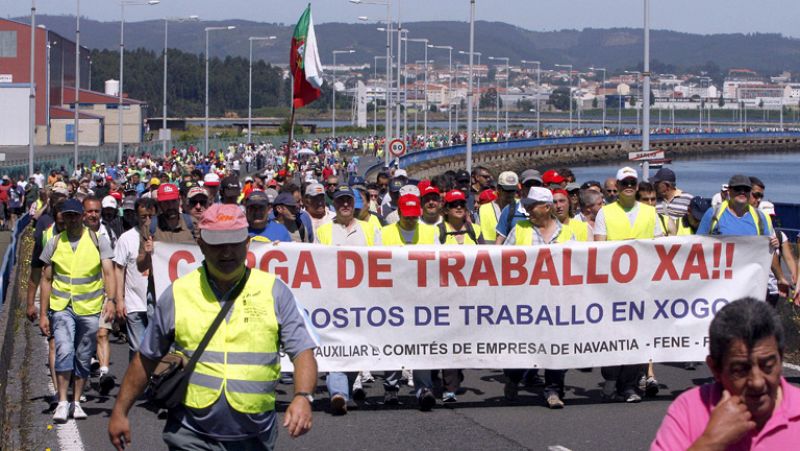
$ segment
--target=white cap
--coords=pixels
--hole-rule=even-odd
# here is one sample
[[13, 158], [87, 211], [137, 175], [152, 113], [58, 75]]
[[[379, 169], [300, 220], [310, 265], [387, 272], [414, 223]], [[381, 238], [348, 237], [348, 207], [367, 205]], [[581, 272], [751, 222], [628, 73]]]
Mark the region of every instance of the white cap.
[[408, 175], [406, 170], [402, 169], [396, 169], [394, 173], [394, 177], [404, 177], [408, 178]]
[[420, 193], [419, 189], [416, 185], [410, 184], [409, 184], [402, 186], [399, 192], [401, 197], [408, 194], [412, 194], [418, 197], [420, 197]]
[[617, 171], [616, 179], [621, 181], [627, 178], [634, 178], [638, 180], [638, 175], [637, 171], [633, 168], [629, 167], [624, 167]]
[[114, 208], [114, 209], [118, 208], [117, 202], [115, 198], [109, 195], [103, 198], [101, 204], [102, 208]]
[[521, 204], [526, 207], [537, 203], [546, 203], [553, 204], [553, 196], [551, 190], [547, 188], [541, 187], [531, 187], [526, 198], [521, 199]]
[[773, 203], [769, 201], [761, 201], [759, 204], [758, 208], [766, 215], [772, 216], [776, 215], [775, 207]]
[[217, 174], [213, 172], [210, 172], [205, 175], [203, 180], [204, 184], [204, 186], [219, 186], [220, 182], [220, 178]]

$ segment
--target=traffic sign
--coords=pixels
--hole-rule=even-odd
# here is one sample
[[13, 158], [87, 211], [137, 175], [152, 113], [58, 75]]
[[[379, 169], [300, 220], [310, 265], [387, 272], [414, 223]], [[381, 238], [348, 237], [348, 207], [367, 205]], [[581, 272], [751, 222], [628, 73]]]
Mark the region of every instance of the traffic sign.
[[665, 159], [665, 154], [664, 150], [653, 150], [649, 151], [629, 152], [628, 155], [629, 161], [642, 161], [658, 159]]
[[403, 155], [406, 151], [406, 146], [405, 142], [401, 139], [395, 139], [390, 142], [389, 150], [391, 154], [398, 157]]

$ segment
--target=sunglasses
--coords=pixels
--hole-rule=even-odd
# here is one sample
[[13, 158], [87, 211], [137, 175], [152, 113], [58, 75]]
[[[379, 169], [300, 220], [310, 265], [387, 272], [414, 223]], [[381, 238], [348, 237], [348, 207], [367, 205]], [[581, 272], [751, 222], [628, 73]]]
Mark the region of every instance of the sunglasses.
[[447, 203], [447, 207], [451, 209], [461, 209], [466, 208], [466, 202], [462, 201], [458, 201], [458, 202]]
[[190, 207], [193, 207], [199, 204], [203, 206], [204, 207], [206, 207], [208, 202], [207, 200], [199, 199], [190, 199], [189, 198], [188, 203]]
[[[618, 184], [622, 187], [634, 187], [638, 184], [638, 180], [628, 179], [624, 179], [626, 180], [619, 181]], [[608, 191], [611, 192], [611, 190]]]
[[732, 186], [734, 187], [730, 187], [730, 190], [734, 192], [743, 193], [749, 193], [751, 192], [751, 188], [746, 186]]
[[764, 193], [762, 192], [751, 192], [751, 194], [754, 198], [758, 199], [762, 199], [764, 197]]

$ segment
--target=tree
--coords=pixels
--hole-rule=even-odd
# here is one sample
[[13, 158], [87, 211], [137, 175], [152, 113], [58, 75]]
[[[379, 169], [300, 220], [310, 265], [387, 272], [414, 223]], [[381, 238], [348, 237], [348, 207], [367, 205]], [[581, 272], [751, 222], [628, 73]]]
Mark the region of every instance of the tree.
[[481, 95], [480, 100], [480, 108], [494, 108], [496, 104], [497, 100], [497, 92], [495, 88], [488, 88], [485, 93]]
[[718, 105], [721, 109], [722, 108], [725, 106], [725, 101], [723, 96], [723, 92], [720, 92], [719, 98], [718, 101]]
[[599, 102], [597, 97], [594, 97], [592, 101], [592, 108], [594, 109], [598, 108]]
[[[548, 102], [550, 104], [555, 108], [562, 111], [566, 111], [570, 109], [570, 89], [567, 87], [559, 87], [554, 90], [549, 97]], [[573, 107], [576, 107], [575, 103], [573, 98]]]
[[527, 112], [535, 109], [535, 104], [531, 100], [525, 99], [521, 99], [519, 100], [518, 100], [516, 105], [518, 110]]

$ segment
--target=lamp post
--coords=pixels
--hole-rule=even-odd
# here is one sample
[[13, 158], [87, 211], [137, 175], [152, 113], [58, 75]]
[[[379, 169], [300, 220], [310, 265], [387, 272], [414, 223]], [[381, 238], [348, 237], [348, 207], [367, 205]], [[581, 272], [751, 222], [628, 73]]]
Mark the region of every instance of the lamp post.
[[473, 94], [472, 90], [474, 69], [473, 65], [474, 47], [474, 33], [475, 11], [475, 0], [470, 0], [470, 12], [469, 51], [469, 77], [467, 95], [468, 112], [467, 127], [467, 139], [465, 156], [466, 162], [466, 171], [471, 174], [472, 166], [472, 108]]
[[336, 54], [350, 54], [355, 52], [355, 50], [333, 50], [333, 71], [332, 75], [333, 79], [332, 88], [332, 102], [333, 106], [332, 115], [332, 136], [335, 142], [336, 136], [336, 75]]
[[208, 153], [209, 149], [208, 139], [209, 125], [209, 60], [210, 62], [209, 53], [209, 35], [211, 31], [219, 31], [232, 30], [236, 28], [235, 26], [219, 26], [215, 27], [207, 27], [204, 29], [205, 33], [205, 92], [204, 109], [205, 113], [204, 122], [204, 152]]
[[391, 0], [379, 1], [349, 0], [352, 4], [360, 4], [379, 5], [386, 6], [386, 51], [385, 57], [387, 62], [386, 67], [386, 107], [384, 151], [385, 165], [388, 166], [390, 161], [389, 148], [391, 133], [390, 122], [391, 124], [391, 115], [389, 102], [391, 85], [391, 26], [392, 22], [391, 11]]
[[[163, 69], [163, 82], [162, 105], [162, 133], [166, 134], [167, 126], [167, 78], [168, 74], [167, 70], [168, 66], [168, 26], [169, 22], [177, 22], [198, 21], [199, 19], [197, 15], [191, 15], [187, 17], [168, 17], [164, 19], [164, 46]], [[162, 151], [163, 155], [167, 156], [167, 141], [166, 136], [162, 136]]]
[[[602, 115], [602, 129], [605, 130], [606, 116], [606, 109], [605, 94], [603, 94]], [[605, 88], [606, 72], [606, 68], [600, 68], [590, 67], [590, 70], [597, 71], [603, 71], [603, 76], [601, 88], [603, 91]]]
[[[377, 96], [373, 88], [374, 109], [373, 132], [373, 137], [377, 137], [377, 113], [378, 107]], [[386, 56], [374, 56], [374, 78], [377, 83], [377, 59], [386, 59]]]
[[572, 101], [572, 87], [571, 82], [573, 66], [572, 64], [568, 64], [564, 65], [560, 64], [555, 64], [555, 67], [559, 67], [568, 68], [568, 75], [569, 107], [569, 123], [570, 135], [572, 132], [572, 120], [573, 116]]
[[541, 63], [540, 61], [536, 61], [522, 60], [521, 63], [524, 64], [535, 64], [537, 72], [537, 82], [536, 99], [537, 105], [536, 109], [537, 121], [537, 138], [540, 137], [540, 75]]
[[452, 54], [453, 46], [444, 46], [430, 45], [429, 43], [428, 48], [443, 49], [448, 50], [448, 94], [447, 98], [448, 112], [448, 135], [449, 133], [448, 145], [452, 139], [452, 94], [452, 80], [453, 76], [452, 67]]
[[75, 85], [74, 128], [73, 140], [74, 144], [74, 169], [77, 169], [78, 165], [79, 151], [79, 119], [80, 97], [80, 0], [76, 0], [76, 33], [75, 56]]
[[252, 76], [253, 54], [253, 41], [264, 41], [275, 40], [277, 36], [253, 36], [249, 38], [249, 63], [248, 86], [249, 86], [248, 93], [248, 129], [247, 140], [248, 144], [252, 142]]
[[424, 62], [425, 66], [424, 73], [424, 109], [423, 113], [424, 131], [425, 140], [427, 140], [428, 130], [428, 122], [427, 120], [428, 106], [428, 46], [429, 40], [424, 38], [406, 38], [406, 42], [417, 42], [424, 43]]
[[[508, 89], [510, 74], [509, 61], [509, 57], [491, 57], [490, 55], [489, 60], [496, 60], [505, 61], [506, 83], [505, 89], [508, 94]], [[496, 79], [496, 92], [496, 129], [500, 128], [499, 127], [499, 115], [500, 101], [499, 88], [499, 84]], [[506, 136], [508, 133], [508, 107], [504, 104], [505, 114], [505, 130]]]
[[[121, 10], [120, 33], [120, 56], [119, 79], [118, 102], [118, 161], [122, 161], [123, 143], [123, 97], [124, 59], [124, 33], [125, 11], [125, 6], [143, 6], [160, 4], [160, 0], [150, 0], [146, 2], [142, 2], [131, 0], [122, 0], [120, 3]], [[75, 130], [76, 137], [79, 132]]]
[[[470, 62], [469, 66], [471, 69], [469, 77], [471, 82], [475, 75], [473, 60], [473, 56], [478, 56], [478, 65], [481, 65], [481, 60], [482, 52], [473, 52], [459, 51], [459, 54], [468, 55]], [[477, 81], [478, 101], [475, 107], [475, 130], [478, 131], [480, 130], [480, 75], [477, 75]], [[472, 104], [468, 107], [472, 110]]]
[[[30, 75], [29, 86], [30, 90], [29, 95], [29, 153], [28, 176], [32, 175], [34, 172], [33, 168], [34, 154], [35, 130], [35, 119], [36, 115], [35, 109], [36, 105], [35, 98], [35, 87], [34, 83], [35, 73], [35, 37], [36, 27], [35, 23], [36, 15], [36, 9], [35, 0], [31, 0], [31, 22], [30, 26], [31, 30], [30, 47]], [[47, 45], [49, 56], [49, 41]]]
[[[650, 0], [644, 0], [643, 12], [644, 16], [644, 57], [642, 94], [643, 108], [642, 144], [641, 151], [650, 151], [650, 60], [650, 12]], [[649, 180], [649, 163], [646, 159], [642, 164], [643, 172], [643, 180]]]

